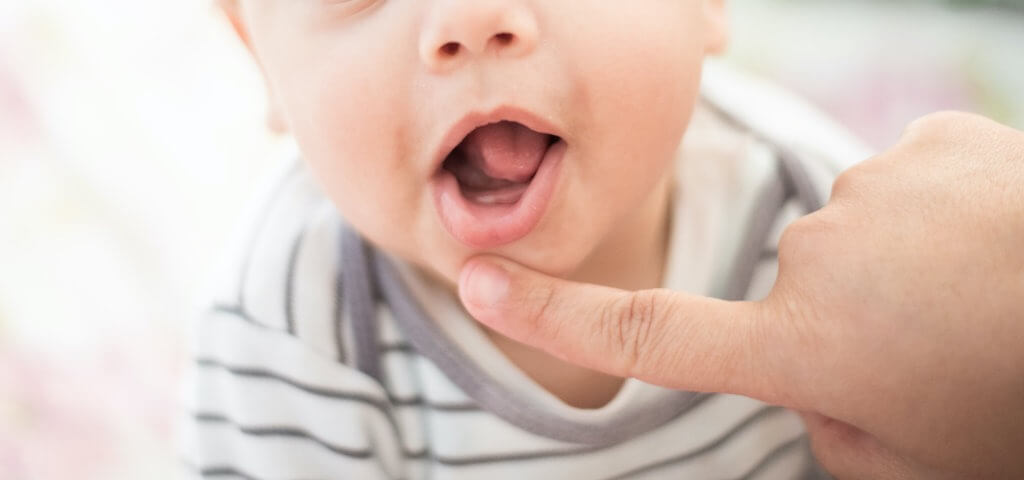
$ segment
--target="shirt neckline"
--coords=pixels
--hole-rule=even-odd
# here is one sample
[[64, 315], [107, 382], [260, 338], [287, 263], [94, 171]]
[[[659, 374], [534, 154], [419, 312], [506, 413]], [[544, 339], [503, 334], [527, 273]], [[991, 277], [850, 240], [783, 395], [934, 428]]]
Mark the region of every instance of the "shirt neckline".
[[[629, 378], [611, 401], [600, 408], [584, 409], [568, 405], [538, 384], [509, 360], [464, 311], [454, 295], [419, 273], [407, 263], [378, 252], [374, 259], [384, 295], [395, 314], [394, 318], [416, 349], [432, 361], [461, 389], [482, 407], [530, 432], [563, 441], [591, 445], [612, 444], [653, 429], [688, 411], [710, 395], [701, 393], [672, 390]], [[680, 147], [672, 194], [670, 237], [663, 287], [679, 291], [715, 296], [725, 263], [714, 259], [728, 251], [735, 242], [725, 242], [722, 237], [736, 232], [725, 223], [721, 211], [724, 199], [716, 196], [729, 193], [721, 187], [730, 167], [717, 159], [682, 161], [688, 149]], [[709, 118], [698, 109], [690, 126], [695, 130], [708, 126]], [[731, 154], [742, 154], [742, 148]]]

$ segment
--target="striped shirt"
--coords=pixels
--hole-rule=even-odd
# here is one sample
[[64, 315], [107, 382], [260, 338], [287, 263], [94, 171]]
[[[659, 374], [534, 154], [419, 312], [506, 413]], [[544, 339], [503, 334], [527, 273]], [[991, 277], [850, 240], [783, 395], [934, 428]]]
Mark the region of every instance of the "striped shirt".
[[[426, 279], [401, 260], [370, 248], [340, 217], [301, 161], [296, 161], [275, 176], [258, 212], [223, 267], [197, 324], [180, 434], [184, 464], [192, 478], [271, 479], [751, 479], [820, 478], [799, 419], [791, 412], [741, 396], [673, 391], [628, 378], [613, 401], [597, 410], [571, 407], [539, 386], [500, 353], [462, 308], [452, 293]], [[868, 153], [838, 129], [787, 94], [715, 66], [706, 73], [702, 97], [678, 155], [665, 288], [729, 299], [758, 299], [770, 290], [777, 272], [776, 243], [786, 223], [820, 206], [837, 171]]]

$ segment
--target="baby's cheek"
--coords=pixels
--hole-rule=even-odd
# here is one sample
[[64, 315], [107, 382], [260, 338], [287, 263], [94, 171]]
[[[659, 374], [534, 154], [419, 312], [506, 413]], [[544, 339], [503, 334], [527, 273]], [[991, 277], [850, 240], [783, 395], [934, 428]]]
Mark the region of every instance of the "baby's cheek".
[[[633, 183], [653, 182], [654, 178], [641, 178], [643, 173], [664, 168], [678, 146], [693, 109], [699, 87], [703, 50], [689, 7], [669, 2], [661, 6], [627, 12], [609, 6], [607, 15], [627, 15], [629, 19], [603, 22], [601, 31], [579, 34], [586, 42], [564, 39], [573, 45], [574, 82], [585, 87], [577, 90], [587, 93], [581, 100], [592, 119], [590, 136], [613, 158], [596, 166], [601, 169], [592, 173], [595, 178], [629, 179]], [[642, 26], [643, 35], [637, 35], [638, 25]], [[623, 183], [608, 188], [626, 188]]]
[[415, 223], [414, 209], [405, 198], [401, 188], [375, 188], [384, 172], [374, 171], [349, 164], [342, 167], [339, 175], [321, 181], [325, 186], [328, 195], [338, 209], [343, 218], [365, 237], [375, 244], [393, 252], [409, 250], [408, 244], [415, 244], [416, 233], [409, 227]]
[[408, 149], [403, 125], [407, 125], [398, 88], [389, 88], [388, 81], [377, 72], [359, 71], [358, 65], [340, 63], [334, 66], [320, 67], [298, 78], [311, 79], [295, 87], [289, 112], [292, 117], [292, 130], [300, 147], [321, 183], [345, 215], [354, 223], [362, 223], [376, 233], [407, 220], [411, 205], [421, 196], [422, 182], [417, 182], [416, 154]]

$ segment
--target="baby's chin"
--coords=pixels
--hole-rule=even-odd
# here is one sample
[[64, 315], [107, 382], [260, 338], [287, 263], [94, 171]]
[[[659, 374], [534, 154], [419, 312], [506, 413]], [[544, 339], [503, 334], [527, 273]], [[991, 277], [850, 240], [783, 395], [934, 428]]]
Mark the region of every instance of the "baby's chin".
[[443, 256], [416, 262], [423, 273], [436, 282], [443, 285], [451, 291], [456, 291], [461, 271], [464, 265], [471, 259], [479, 257], [497, 257], [514, 262], [535, 271], [557, 278], [570, 278], [580, 267], [585, 259], [577, 253], [585, 249], [579, 248], [567, 251], [550, 247], [551, 242], [546, 243], [550, 246], [546, 248], [524, 239], [520, 242], [515, 242], [495, 251], [462, 250]]

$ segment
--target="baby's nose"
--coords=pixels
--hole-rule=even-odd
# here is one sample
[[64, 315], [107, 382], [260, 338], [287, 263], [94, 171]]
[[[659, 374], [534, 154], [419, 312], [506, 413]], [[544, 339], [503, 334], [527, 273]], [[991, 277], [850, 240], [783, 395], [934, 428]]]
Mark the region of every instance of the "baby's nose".
[[431, 71], [439, 72], [448, 70], [470, 58], [485, 55], [516, 57], [526, 55], [536, 47], [539, 34], [538, 22], [532, 9], [523, 2], [515, 0], [437, 0], [432, 7], [420, 39], [420, 55], [423, 62]]

